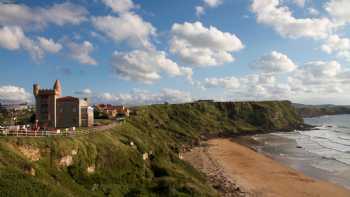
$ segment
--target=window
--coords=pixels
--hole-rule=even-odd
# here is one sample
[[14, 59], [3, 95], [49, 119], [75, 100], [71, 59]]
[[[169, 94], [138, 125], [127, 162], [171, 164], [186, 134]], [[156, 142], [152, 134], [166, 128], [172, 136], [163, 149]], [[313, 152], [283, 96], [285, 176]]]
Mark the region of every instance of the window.
[[72, 109], [74, 113], [76, 112], [76, 108], [74, 108]]

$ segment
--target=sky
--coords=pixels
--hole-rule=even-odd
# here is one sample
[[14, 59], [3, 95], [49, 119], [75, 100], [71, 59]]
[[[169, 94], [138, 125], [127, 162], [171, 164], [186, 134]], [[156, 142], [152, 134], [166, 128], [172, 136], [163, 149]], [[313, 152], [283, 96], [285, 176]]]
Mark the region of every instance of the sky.
[[52, 88], [55, 79], [61, 80], [64, 95], [91, 98], [92, 102], [135, 105], [167, 102], [178, 103], [201, 99], [213, 99], [221, 101], [262, 100], [287, 100], [307, 104], [333, 104], [350, 105], [350, 1], [346, 0], [73, 0], [0, 0], [0, 102], [33, 102], [32, 85], [38, 82], [42, 88]]

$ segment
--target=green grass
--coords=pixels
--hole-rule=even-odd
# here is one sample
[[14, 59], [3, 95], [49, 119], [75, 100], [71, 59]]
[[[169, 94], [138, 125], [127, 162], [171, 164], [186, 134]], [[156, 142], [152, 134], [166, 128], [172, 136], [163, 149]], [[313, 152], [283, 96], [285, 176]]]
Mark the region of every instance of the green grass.
[[94, 122], [94, 124], [99, 125], [108, 125], [114, 122], [115, 122], [115, 120], [105, 119], [95, 119]]
[[[178, 155], [183, 145], [195, 143], [204, 134], [239, 134], [267, 130], [273, 130], [290, 129], [302, 123], [301, 119], [287, 101], [283, 102], [271, 102], [211, 103], [206, 102], [174, 105], [158, 105], [146, 106], [137, 108], [137, 115], [129, 117], [126, 122], [104, 132], [96, 132], [86, 135], [79, 135], [71, 137], [29, 138], [0, 138], [0, 196], [217, 196], [216, 191], [207, 184], [205, 176], [180, 159]], [[18, 147], [25, 147], [39, 148], [41, 157], [39, 161], [31, 161], [22, 154]], [[57, 165], [61, 158], [72, 154], [73, 164], [67, 167]], [[95, 166], [95, 172], [89, 174], [86, 169], [90, 166]], [[149, 160], [144, 161], [142, 155], [146, 152], [150, 154]], [[35, 169], [35, 177], [27, 173], [29, 169]], [[77, 150], [77, 154], [73, 156], [71, 150]], [[130, 146], [132, 141], [135, 146]]]

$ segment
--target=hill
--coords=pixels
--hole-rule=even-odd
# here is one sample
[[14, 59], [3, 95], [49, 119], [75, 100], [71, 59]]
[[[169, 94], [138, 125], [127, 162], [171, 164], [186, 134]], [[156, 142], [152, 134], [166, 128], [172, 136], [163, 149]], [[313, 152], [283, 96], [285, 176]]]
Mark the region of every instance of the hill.
[[314, 117], [326, 115], [335, 115], [346, 114], [350, 114], [350, 106], [346, 106], [332, 105], [311, 105], [297, 104], [293, 104], [293, 105], [297, 110], [299, 114], [303, 117]]
[[303, 126], [303, 121], [289, 101], [272, 101], [268, 102], [198, 102], [186, 104], [145, 106], [136, 108], [135, 114], [125, 122], [109, 130], [77, 135], [72, 137], [22, 138], [0, 137], [0, 186], [1, 196], [142, 196], [218, 196], [217, 192], [208, 184], [205, 177], [181, 159], [180, 153], [187, 146], [198, 143], [203, 136], [212, 135], [235, 135], [262, 132], [292, 130]]

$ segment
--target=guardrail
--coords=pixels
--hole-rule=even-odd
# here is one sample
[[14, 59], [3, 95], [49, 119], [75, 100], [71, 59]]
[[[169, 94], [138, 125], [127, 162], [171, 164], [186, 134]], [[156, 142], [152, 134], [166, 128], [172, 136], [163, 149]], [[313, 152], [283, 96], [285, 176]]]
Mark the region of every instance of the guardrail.
[[65, 129], [58, 131], [48, 131], [50, 130], [44, 131], [45, 130], [39, 131], [34, 131], [30, 129], [22, 129], [24, 128], [18, 129], [0, 128], [0, 137], [8, 136], [21, 137], [38, 137], [59, 136], [69, 136], [86, 135], [90, 133], [100, 132], [103, 131], [108, 130], [121, 123], [112, 122], [114, 123], [108, 124], [110, 125], [94, 126], [96, 127], [87, 128], [83, 130], [72, 130], [67, 128], [67, 130]]
[[67, 131], [62, 132], [48, 131], [35, 131], [27, 130], [12, 131], [4, 129], [0, 130], [0, 136], [9, 136], [26, 137], [37, 137], [54, 136], [68, 136], [75, 135], [76, 133], [75, 131], [71, 131], [65, 132]]

